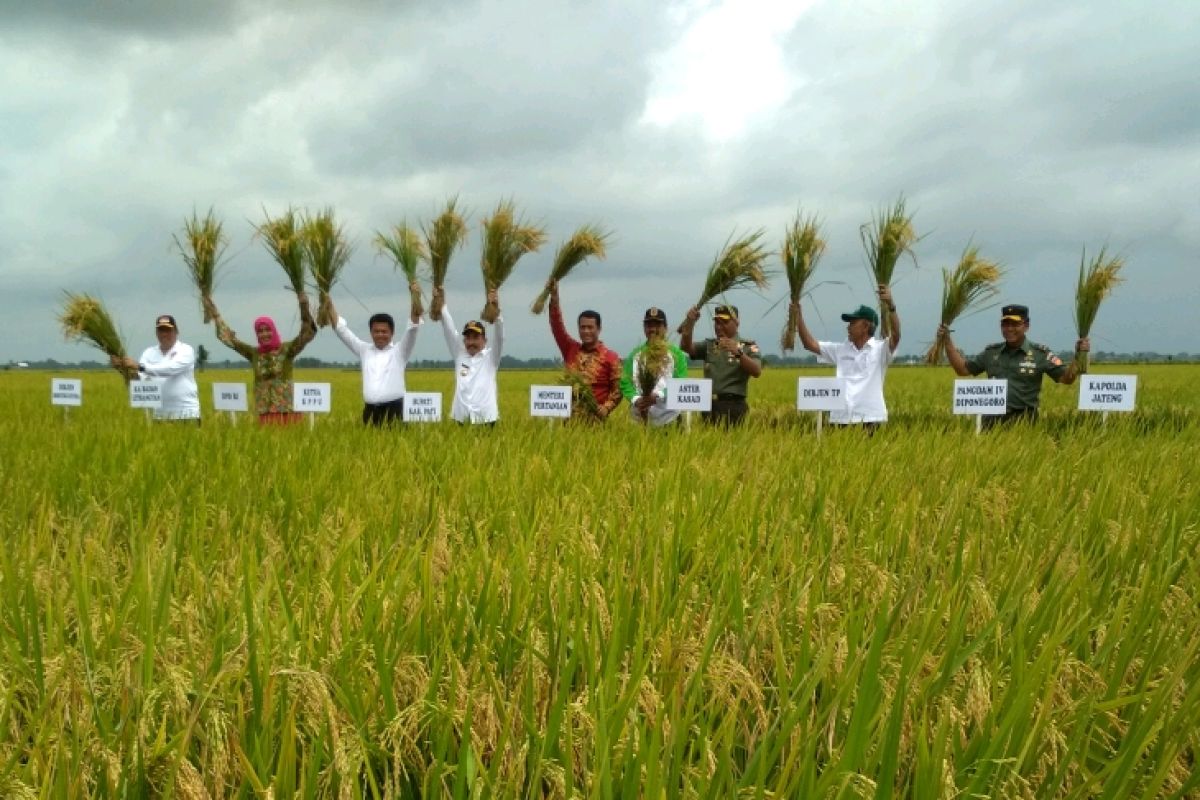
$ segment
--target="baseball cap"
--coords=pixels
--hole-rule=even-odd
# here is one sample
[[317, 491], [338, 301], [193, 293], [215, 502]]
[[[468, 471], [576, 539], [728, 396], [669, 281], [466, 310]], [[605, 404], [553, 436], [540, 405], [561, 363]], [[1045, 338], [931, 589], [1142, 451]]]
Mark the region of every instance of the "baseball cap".
[[841, 314], [842, 321], [847, 322], [858, 319], [863, 319], [868, 321], [873, 325], [878, 325], [878, 315], [875, 309], [866, 305], [861, 305], [852, 312]]
[[666, 326], [667, 322], [667, 319], [664, 311], [657, 307], [650, 307], [645, 312], [643, 320], [643, 323], [660, 323]]
[[739, 320], [738, 307], [730, 305], [719, 305], [714, 310], [714, 319], [723, 320]]
[[157, 317], [155, 324], [156, 329], [166, 328], [173, 329], [177, 329], [177, 325], [175, 319], [172, 315], [168, 315], [164, 314]]
[[462, 333], [464, 336], [470, 333], [481, 335], [485, 335], [485, 330], [484, 326], [480, 321], [472, 320], [467, 322], [463, 329]]

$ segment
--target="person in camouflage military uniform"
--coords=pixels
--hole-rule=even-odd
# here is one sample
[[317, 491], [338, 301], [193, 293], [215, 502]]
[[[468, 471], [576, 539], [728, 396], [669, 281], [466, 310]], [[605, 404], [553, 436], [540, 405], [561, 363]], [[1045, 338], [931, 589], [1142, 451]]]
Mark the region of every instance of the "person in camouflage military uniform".
[[[947, 355], [951, 366], [957, 375], [965, 377], [986, 373], [988, 378], [1008, 380], [1006, 413], [1002, 416], [984, 416], [983, 421], [985, 427], [1022, 420], [1034, 421], [1037, 416], [1043, 374], [1063, 385], [1072, 385], [1079, 375], [1075, 363], [1067, 365], [1048, 347], [1028, 340], [1029, 310], [1027, 306], [1012, 304], [1001, 308], [1001, 331], [1004, 341], [988, 346], [974, 358], [966, 359], [952, 343], [947, 326], [939, 326], [939, 333], [945, 336]], [[1086, 352], [1091, 348], [1088, 338], [1080, 338], [1076, 344], [1076, 353]]]
[[721, 305], [714, 310], [714, 326], [716, 337], [693, 344], [693, 328], [701, 313], [696, 306], [689, 309], [683, 328], [680, 347], [690, 359], [704, 359], [704, 376], [712, 380], [713, 400], [710, 412], [702, 412], [702, 419], [709, 424], [731, 426], [741, 424], [748, 412], [747, 394], [749, 378], [761, 376], [762, 362], [759, 347], [754, 341], [739, 339], [738, 334], [739, 322], [737, 306]]

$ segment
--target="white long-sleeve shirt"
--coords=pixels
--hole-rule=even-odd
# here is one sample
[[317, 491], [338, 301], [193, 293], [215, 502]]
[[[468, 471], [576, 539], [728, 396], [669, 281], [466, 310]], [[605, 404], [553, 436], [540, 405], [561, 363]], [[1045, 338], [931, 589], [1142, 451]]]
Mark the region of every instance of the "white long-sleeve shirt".
[[877, 423], [887, 421], [888, 414], [884, 399], [883, 385], [887, 368], [894, 358], [889, 340], [870, 337], [861, 350], [851, 342], [819, 342], [820, 350], [818, 362], [836, 365], [836, 376], [845, 379], [846, 385], [845, 393], [846, 407], [844, 411], [830, 411], [829, 421], [835, 424]]
[[447, 308], [443, 305], [441, 322], [449, 351], [454, 363], [456, 383], [451, 415], [457, 422], [482, 423], [496, 422], [499, 418], [497, 396], [497, 374], [501, 358], [504, 338], [502, 317], [498, 317], [493, 327], [494, 338], [474, 356], [468, 355], [460, 335]]
[[155, 419], [198, 419], [201, 415], [197, 384], [194, 377], [195, 355], [193, 348], [185, 343], [177, 341], [165, 354], [158, 345], [147, 348], [138, 359], [140, 379], [161, 381], [162, 387], [162, 406], [154, 412]]
[[350, 330], [344, 318], [339, 315], [335, 329], [335, 333], [348, 349], [360, 358], [362, 375], [363, 398], [365, 403], [373, 405], [394, 401], [406, 395], [405, 370], [414, 349], [419, 323], [410, 321], [398, 344], [395, 339], [382, 349], [360, 339]]

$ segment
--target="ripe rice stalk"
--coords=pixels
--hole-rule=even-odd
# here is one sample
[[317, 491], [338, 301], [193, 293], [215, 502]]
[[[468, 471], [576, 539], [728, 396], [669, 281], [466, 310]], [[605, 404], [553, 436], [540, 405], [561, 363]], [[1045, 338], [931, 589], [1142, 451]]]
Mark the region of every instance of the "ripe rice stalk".
[[781, 255], [789, 287], [789, 308], [787, 321], [781, 336], [781, 346], [784, 352], [794, 351], [798, 317], [794, 306], [800, 301], [805, 287], [826, 247], [826, 242], [820, 235], [820, 227], [816, 215], [805, 217], [799, 211], [785, 234]]
[[[518, 260], [525, 254], [537, 251], [546, 241], [545, 229], [527, 224], [518, 216], [514, 201], [502, 200], [492, 215], [482, 221], [483, 243], [481, 254], [481, 267], [485, 288], [489, 293], [499, 289], [512, 272]], [[493, 324], [499, 316], [499, 308], [489, 300], [481, 313], [481, 319]]]
[[599, 405], [595, 397], [590, 383], [584, 374], [568, 367], [564, 370], [563, 380], [565, 384], [570, 386], [572, 390], [573, 407], [573, 416], [576, 410], [580, 411], [581, 415], [591, 418], [597, 417], [599, 412]]
[[348, 242], [343, 227], [335, 222], [333, 208], [327, 208], [316, 214], [305, 218], [302, 230], [302, 237], [308, 269], [318, 290], [319, 304], [317, 316], [317, 326], [324, 327], [336, 324], [336, 318], [333, 313], [329, 294], [353, 252], [353, 246]]
[[304, 292], [305, 263], [303, 230], [299, 212], [289, 207], [287, 211], [278, 217], [272, 218], [267, 214], [265, 221], [256, 228], [256, 235], [261, 238], [272, 257], [284, 271], [288, 278], [291, 290], [298, 295]]
[[[216, 218], [211, 207], [202, 220], [194, 211], [191, 218], [185, 220], [182, 241], [178, 233], [172, 237], [184, 260], [191, 278], [200, 293], [202, 299], [211, 297], [213, 289], [215, 276], [221, 258], [228, 244], [228, 239], [223, 233], [221, 221]], [[205, 306], [203, 320], [205, 324], [211, 322], [211, 315]]]
[[566, 277], [575, 267], [591, 257], [602, 259], [606, 258], [606, 245], [612, 233], [596, 225], [589, 224], [579, 227], [572, 236], [558, 248], [550, 274], [545, 287], [532, 304], [531, 309], [534, 314], [542, 314], [549, 297], [551, 282], [557, 282]]
[[[1123, 281], [1119, 274], [1125, 262], [1122, 256], [1108, 256], [1106, 247], [1102, 247], [1098, 254], [1088, 263], [1086, 255], [1086, 248], [1081, 256], [1081, 261], [1075, 299], [1076, 313], [1076, 329], [1079, 339], [1088, 337], [1102, 301], [1109, 296], [1117, 284]], [[1085, 373], [1089, 365], [1089, 354], [1077, 352], [1075, 360], [1078, 372]]]
[[[665, 369], [669, 369], [671, 363], [671, 353], [665, 337], [659, 336], [653, 336], [647, 342], [645, 346], [638, 355], [635, 372], [635, 378], [638, 388], [640, 397], [648, 398], [654, 393], [660, 377]], [[645, 422], [647, 417], [642, 417]]]
[[[759, 229], [735, 240], [732, 234], [708, 270], [703, 290], [696, 306], [701, 307], [713, 299], [735, 288], [752, 285], [760, 289], [766, 289], [769, 285], [764, 263], [770, 254], [760, 240], [765, 236], [765, 229]], [[683, 332], [682, 324], [678, 331]]]
[[[912, 247], [919, 240], [912, 226], [912, 216], [906, 213], [905, 201], [902, 195], [892, 207], [880, 211], [874, 219], [860, 228], [860, 234], [867, 257], [869, 270], [875, 283], [890, 287], [898, 260], [906, 253], [916, 262]], [[891, 332], [890, 317], [881, 305], [880, 312], [882, 338], [888, 338]]]
[[[998, 284], [1004, 272], [999, 263], [979, 257], [979, 247], [968, 244], [954, 270], [943, 268], [943, 286], [941, 324], [948, 327], [967, 312], [974, 313], [992, 306], [986, 302], [995, 297], [999, 291]], [[925, 362], [931, 366], [940, 363], [945, 354], [946, 343], [945, 337], [939, 334], [925, 356]]]
[[435, 321], [441, 321], [441, 309], [444, 304], [444, 282], [450, 260], [455, 250], [466, 242], [468, 231], [466, 220], [457, 207], [457, 196], [449, 200], [441, 214], [427, 224], [422, 224], [422, 231], [426, 239], [428, 257], [431, 271], [432, 291], [430, 318]]
[[425, 244], [417, 230], [404, 223], [395, 225], [390, 235], [378, 231], [374, 241], [379, 252], [387, 255], [394, 261], [394, 267], [404, 275], [409, 285], [411, 307], [416, 316], [422, 315], [424, 311], [419, 283], [419, 269], [422, 262], [429, 261]]
[[[124, 359], [126, 355], [126, 350], [112, 317], [100, 301], [88, 294], [76, 294], [65, 290], [62, 310], [59, 315], [59, 321], [67, 339], [78, 341], [86, 341], [109, 356]], [[131, 374], [121, 370], [126, 383], [130, 382]]]

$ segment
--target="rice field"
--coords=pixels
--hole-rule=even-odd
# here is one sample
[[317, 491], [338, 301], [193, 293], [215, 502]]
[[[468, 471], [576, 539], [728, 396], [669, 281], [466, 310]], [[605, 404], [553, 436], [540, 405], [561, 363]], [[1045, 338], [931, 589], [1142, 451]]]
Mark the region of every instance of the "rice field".
[[[501, 371], [501, 421], [494, 431], [441, 424], [364, 431], [357, 371], [297, 371], [297, 380], [331, 380], [335, 410], [309, 429], [264, 430], [211, 412], [211, 381], [250, 381], [249, 371], [202, 373], [203, 427], [150, 426], [128, 403], [117, 373], [83, 373], [85, 405], [68, 416], [49, 405], [49, 373], [0, 372], [0, 538], [0, 797], [951, 798], [1200, 797], [1200, 602], [1199, 367], [1135, 366], [1096, 370], [1140, 375], [1139, 411], [1106, 419], [1073, 412], [1078, 387], [1045, 386], [1040, 426], [976, 435], [971, 420], [951, 417], [949, 368], [893, 368], [887, 382], [892, 422], [872, 439], [847, 430], [816, 436], [813, 418], [794, 412], [796, 369], [769, 369], [752, 386], [753, 425], [739, 431], [647, 431], [629, 421], [626, 405], [603, 430], [528, 419], [528, 384], [556, 382], [557, 374]], [[451, 392], [448, 372], [410, 372], [409, 390]]]

